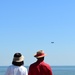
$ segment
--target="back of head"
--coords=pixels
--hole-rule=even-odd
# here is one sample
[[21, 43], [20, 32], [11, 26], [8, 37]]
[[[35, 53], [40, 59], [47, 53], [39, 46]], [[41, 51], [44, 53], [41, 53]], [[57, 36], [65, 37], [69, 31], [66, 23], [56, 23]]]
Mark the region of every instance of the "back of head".
[[13, 57], [13, 59], [12, 64], [16, 66], [20, 66], [24, 64], [24, 56], [20, 53], [15, 53]]

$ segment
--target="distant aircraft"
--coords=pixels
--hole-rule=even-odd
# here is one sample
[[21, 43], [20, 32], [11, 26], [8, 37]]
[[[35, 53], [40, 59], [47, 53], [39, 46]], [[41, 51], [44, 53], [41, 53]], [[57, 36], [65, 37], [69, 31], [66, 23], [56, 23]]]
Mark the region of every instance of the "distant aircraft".
[[53, 44], [55, 42], [50, 42]]

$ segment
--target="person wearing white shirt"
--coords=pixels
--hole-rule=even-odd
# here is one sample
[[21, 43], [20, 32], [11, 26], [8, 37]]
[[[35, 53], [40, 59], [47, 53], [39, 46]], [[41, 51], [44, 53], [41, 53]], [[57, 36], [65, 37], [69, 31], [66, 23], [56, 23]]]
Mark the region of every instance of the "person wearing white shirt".
[[24, 56], [20, 53], [15, 53], [13, 58], [12, 65], [11, 65], [8, 67], [6, 72], [5, 75], [28, 75], [27, 69], [28, 68], [24, 67]]

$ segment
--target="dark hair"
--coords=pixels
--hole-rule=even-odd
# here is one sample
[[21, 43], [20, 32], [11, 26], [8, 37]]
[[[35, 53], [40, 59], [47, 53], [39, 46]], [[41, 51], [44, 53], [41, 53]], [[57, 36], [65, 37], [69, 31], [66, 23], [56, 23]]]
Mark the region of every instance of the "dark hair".
[[20, 53], [16, 53], [15, 52], [14, 57], [21, 57], [23, 55]]
[[16, 66], [19, 66], [24, 65], [24, 61], [20, 62], [11, 61], [13, 62], [11, 63]]

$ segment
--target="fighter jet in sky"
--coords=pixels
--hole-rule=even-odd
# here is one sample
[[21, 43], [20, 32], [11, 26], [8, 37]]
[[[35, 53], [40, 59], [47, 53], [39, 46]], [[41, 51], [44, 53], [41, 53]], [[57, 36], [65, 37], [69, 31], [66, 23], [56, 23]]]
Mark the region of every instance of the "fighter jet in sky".
[[55, 42], [50, 42], [53, 44]]

